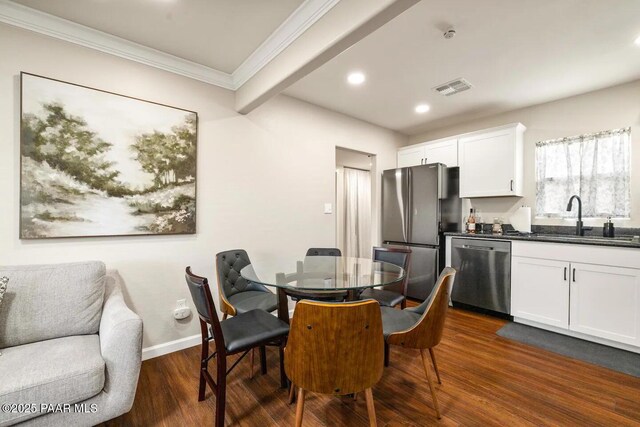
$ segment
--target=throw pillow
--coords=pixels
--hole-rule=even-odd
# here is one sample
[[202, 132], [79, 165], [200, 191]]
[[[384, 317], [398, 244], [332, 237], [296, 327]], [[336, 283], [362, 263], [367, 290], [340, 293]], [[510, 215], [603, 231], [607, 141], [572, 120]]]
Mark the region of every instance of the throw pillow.
[[9, 278], [5, 276], [0, 278], [0, 305], [1, 305], [3, 298], [4, 295], [6, 291]]

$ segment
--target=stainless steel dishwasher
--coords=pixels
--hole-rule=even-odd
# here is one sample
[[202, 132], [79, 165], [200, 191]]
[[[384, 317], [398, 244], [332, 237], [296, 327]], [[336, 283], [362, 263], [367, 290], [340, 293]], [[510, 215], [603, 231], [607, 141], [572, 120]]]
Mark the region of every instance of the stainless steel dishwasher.
[[454, 238], [452, 239], [451, 256], [451, 264], [457, 271], [451, 299], [454, 303], [459, 303], [499, 313], [510, 315], [511, 281], [511, 242], [474, 238]]

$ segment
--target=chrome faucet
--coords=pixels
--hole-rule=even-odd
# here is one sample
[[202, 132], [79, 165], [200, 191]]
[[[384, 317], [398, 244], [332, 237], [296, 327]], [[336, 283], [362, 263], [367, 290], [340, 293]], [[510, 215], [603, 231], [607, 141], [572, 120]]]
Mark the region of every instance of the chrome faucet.
[[584, 236], [584, 232], [585, 230], [583, 226], [582, 215], [582, 203], [581, 198], [577, 195], [573, 195], [569, 200], [568, 204], [566, 209], [569, 213], [572, 209], [573, 200], [576, 199], [578, 203], [578, 219], [576, 223], [576, 236]]

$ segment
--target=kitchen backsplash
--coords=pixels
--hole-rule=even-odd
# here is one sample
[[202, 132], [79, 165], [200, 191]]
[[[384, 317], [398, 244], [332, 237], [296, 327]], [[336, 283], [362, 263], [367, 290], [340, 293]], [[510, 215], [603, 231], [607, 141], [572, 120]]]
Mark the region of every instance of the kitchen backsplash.
[[[532, 232], [539, 234], [548, 234], [571, 235], [575, 234], [575, 226], [535, 225], [532, 225]], [[615, 227], [615, 237], [630, 236], [640, 236], [640, 228], [622, 227]], [[602, 237], [603, 233], [602, 226], [595, 226], [590, 230], [585, 227], [585, 236], [595, 236]], [[483, 234], [492, 234], [492, 223], [488, 222], [483, 222], [482, 224]], [[514, 230], [513, 226], [508, 223], [503, 223], [503, 233]]]
[[[576, 219], [546, 218], [535, 218], [535, 206], [527, 202], [524, 198], [505, 197], [503, 198], [488, 198], [462, 199], [462, 209], [463, 221], [468, 216], [470, 207], [473, 207], [484, 223], [492, 223], [495, 218], [499, 218], [505, 224], [510, 222], [510, 218], [522, 205], [531, 206], [532, 210], [532, 231], [534, 226], [548, 226], [553, 228], [558, 227], [574, 228]], [[602, 218], [593, 219], [585, 218], [583, 220], [585, 227], [594, 227], [601, 234], [602, 226], [606, 219]], [[633, 230], [639, 230], [629, 225], [638, 225], [637, 221], [613, 219], [617, 231], [623, 228]]]

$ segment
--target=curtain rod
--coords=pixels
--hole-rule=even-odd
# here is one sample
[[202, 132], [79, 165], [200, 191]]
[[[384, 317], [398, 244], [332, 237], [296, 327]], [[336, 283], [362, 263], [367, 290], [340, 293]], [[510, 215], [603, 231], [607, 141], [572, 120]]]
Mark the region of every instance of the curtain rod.
[[359, 170], [360, 171], [370, 172], [370, 170], [369, 169], [365, 169], [353, 167], [347, 166], [341, 166], [345, 169]]
[[589, 138], [596, 137], [608, 136], [618, 134], [630, 133], [632, 127], [628, 127], [622, 128], [604, 131], [593, 133], [589, 133], [567, 137], [560, 138], [541, 141], [537, 142], [535, 146], [539, 146], [548, 144], [565, 142], [569, 141]]

